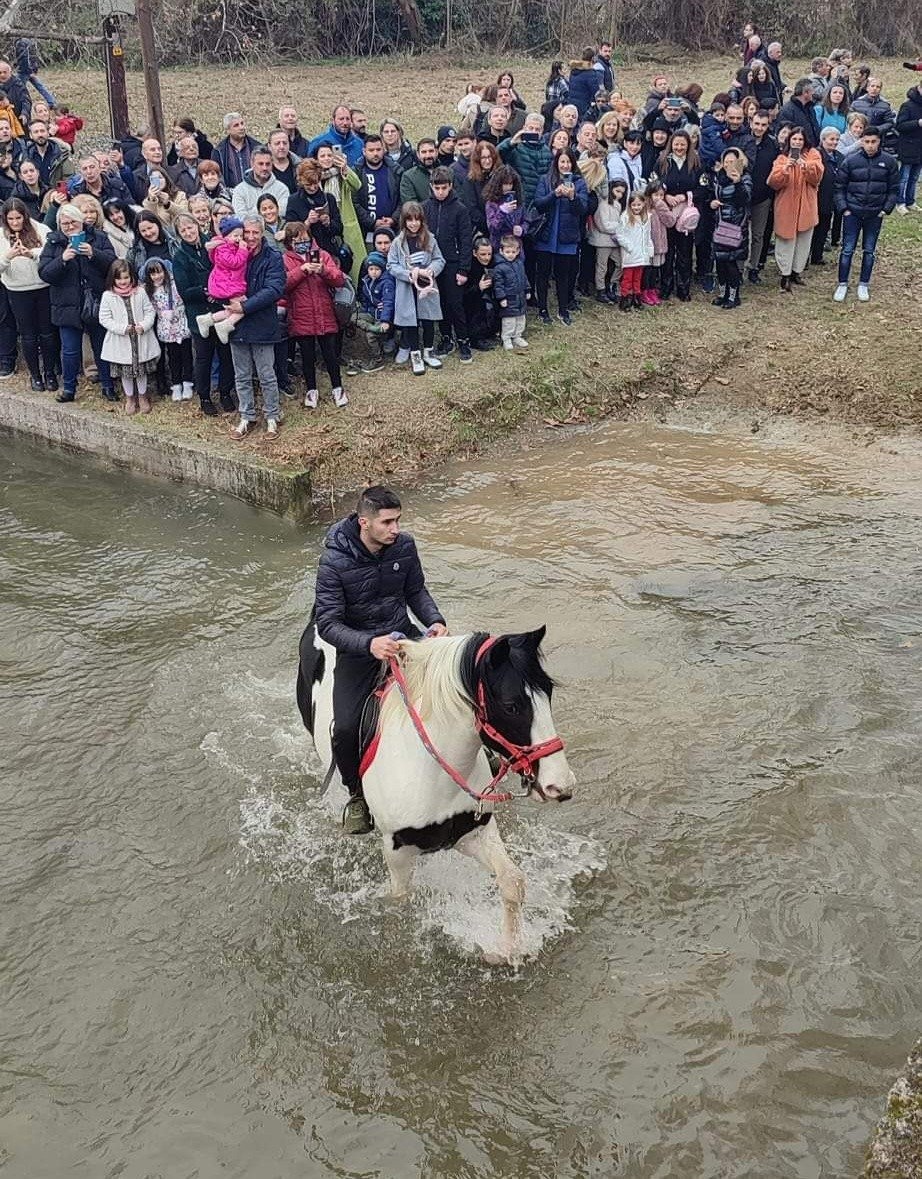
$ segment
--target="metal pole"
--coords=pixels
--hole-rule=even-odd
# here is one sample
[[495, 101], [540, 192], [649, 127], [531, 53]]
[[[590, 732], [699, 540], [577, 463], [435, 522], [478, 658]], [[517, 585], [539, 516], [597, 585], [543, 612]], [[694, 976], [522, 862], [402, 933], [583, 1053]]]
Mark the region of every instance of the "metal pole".
[[118, 16], [112, 16], [105, 19], [103, 23], [105, 61], [111, 132], [114, 140], [122, 140], [129, 134], [130, 123], [121, 29]]
[[158, 67], [150, 0], [137, 0], [137, 13], [148, 114], [149, 129], [152, 136], [160, 141], [166, 151], [166, 145]]

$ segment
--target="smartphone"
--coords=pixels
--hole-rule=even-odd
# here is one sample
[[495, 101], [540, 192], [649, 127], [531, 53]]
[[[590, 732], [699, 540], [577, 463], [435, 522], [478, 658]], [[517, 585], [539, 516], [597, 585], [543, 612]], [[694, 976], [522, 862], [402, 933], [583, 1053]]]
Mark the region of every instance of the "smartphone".
[[314, 263], [318, 263], [320, 260], [320, 252], [319, 248], [313, 248], [309, 251], [308, 258], [309, 262]]
[[796, 160], [800, 159], [801, 153], [801, 149], [797, 147], [792, 147], [790, 150], [790, 155], [791, 159]]
[[417, 286], [420, 288], [428, 288], [431, 284], [431, 279], [427, 275], [419, 274], [417, 280]]
[[539, 133], [525, 133], [523, 132], [520, 139], [524, 142], [534, 143], [539, 141], [541, 137], [540, 137]]
[[150, 188], [157, 188], [161, 187], [162, 179], [160, 175], [155, 173], [151, 175], [150, 180]]
[[87, 235], [85, 231], [69, 236], [69, 241], [70, 247], [76, 250], [87, 241]]

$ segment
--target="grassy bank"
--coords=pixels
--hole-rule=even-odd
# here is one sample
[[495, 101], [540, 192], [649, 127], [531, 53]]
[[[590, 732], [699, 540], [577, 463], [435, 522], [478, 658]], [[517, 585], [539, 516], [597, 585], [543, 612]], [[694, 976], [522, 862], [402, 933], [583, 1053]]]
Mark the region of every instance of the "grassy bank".
[[[314, 414], [289, 401], [281, 437], [273, 445], [261, 432], [239, 444], [229, 439], [230, 420], [204, 418], [193, 404], [160, 403], [150, 417], [133, 419], [134, 427], [201, 439], [220, 452], [246, 454], [281, 469], [310, 469], [318, 495], [376, 477], [408, 479], [453, 457], [479, 451], [527, 424], [555, 429], [608, 416], [647, 413], [668, 417], [670, 406], [701, 393], [719, 396], [735, 407], [840, 419], [887, 428], [922, 422], [922, 315], [917, 294], [922, 257], [922, 215], [888, 219], [880, 244], [871, 303], [833, 305], [834, 256], [824, 268], [808, 270], [806, 287], [782, 296], [770, 262], [763, 286], [745, 288], [743, 308], [729, 313], [716, 310], [699, 290], [692, 301], [628, 315], [586, 302], [572, 329], [542, 329], [530, 318], [526, 355], [477, 354], [474, 365], [462, 367], [451, 356], [442, 371], [418, 378], [398, 369], [346, 379], [351, 407], [337, 412], [328, 397]], [[478, 70], [449, 62], [428, 65], [402, 60], [278, 69], [265, 86], [255, 86], [256, 73], [232, 69], [165, 71], [162, 84], [168, 113], [191, 113], [205, 129], [215, 129], [224, 110], [241, 107], [254, 129], [267, 128], [280, 101], [296, 102], [305, 131], [324, 126], [332, 99], [363, 105], [373, 120], [397, 111], [412, 136], [432, 132], [438, 123], [447, 121], [468, 77], [494, 77], [500, 62]], [[90, 121], [90, 133], [104, 122], [104, 89], [101, 75], [66, 70], [49, 78]], [[682, 58], [664, 65], [677, 80], [697, 79], [714, 91], [727, 83], [734, 60]], [[511, 61], [517, 84], [527, 98], [542, 92], [546, 63]], [[619, 80], [627, 96], [641, 98], [654, 65], [623, 67]], [[896, 102], [912, 78], [896, 61], [884, 62], [885, 90]], [[106, 414], [114, 409], [89, 390], [84, 402]], [[131, 77], [134, 110], [139, 110], [139, 79]], [[791, 63], [785, 76], [796, 79], [803, 63]]]

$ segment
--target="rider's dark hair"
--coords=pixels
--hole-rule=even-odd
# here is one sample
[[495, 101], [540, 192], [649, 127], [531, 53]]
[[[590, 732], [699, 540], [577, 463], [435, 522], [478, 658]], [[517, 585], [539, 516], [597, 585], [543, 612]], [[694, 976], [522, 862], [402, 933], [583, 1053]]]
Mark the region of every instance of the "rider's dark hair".
[[400, 499], [392, 490], [382, 485], [375, 485], [365, 489], [360, 495], [357, 507], [357, 513], [359, 517], [371, 517], [375, 516], [384, 509], [400, 509], [402, 505]]

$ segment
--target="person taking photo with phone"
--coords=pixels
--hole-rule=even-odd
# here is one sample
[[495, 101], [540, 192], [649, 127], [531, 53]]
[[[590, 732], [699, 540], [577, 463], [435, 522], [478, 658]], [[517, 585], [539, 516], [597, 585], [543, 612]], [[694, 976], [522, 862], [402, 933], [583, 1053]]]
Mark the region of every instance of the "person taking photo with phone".
[[782, 144], [767, 181], [768, 185], [776, 194], [774, 205], [775, 257], [781, 276], [781, 290], [790, 293], [793, 285], [804, 285], [802, 273], [808, 262], [813, 231], [819, 220], [818, 191], [823, 173], [823, 163], [818, 149], [806, 145], [805, 131], [799, 126], [792, 126]]
[[349, 402], [342, 385], [339, 351], [339, 325], [336, 317], [332, 292], [345, 284], [345, 277], [339, 265], [328, 252], [320, 247], [304, 222], [288, 222], [285, 227], [283, 260], [286, 278], [285, 295], [287, 303], [289, 337], [299, 350], [305, 386], [304, 406], [310, 410], [318, 406], [319, 394], [316, 372], [317, 350], [319, 350], [330, 379], [333, 401], [337, 407], [345, 407]]

